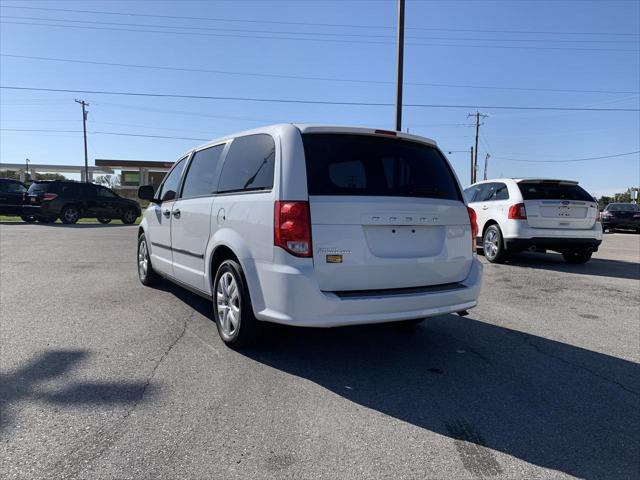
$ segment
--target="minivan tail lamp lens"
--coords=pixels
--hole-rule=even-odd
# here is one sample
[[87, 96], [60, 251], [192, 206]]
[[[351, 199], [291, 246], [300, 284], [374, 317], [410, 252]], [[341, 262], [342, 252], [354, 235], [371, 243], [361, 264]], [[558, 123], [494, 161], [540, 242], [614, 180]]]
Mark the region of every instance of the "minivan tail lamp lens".
[[524, 202], [519, 204], [511, 205], [508, 211], [508, 219], [525, 220], [527, 219], [526, 211]]
[[311, 229], [309, 203], [306, 201], [276, 201], [274, 205], [274, 245], [282, 248], [294, 256], [303, 257], [312, 257]]

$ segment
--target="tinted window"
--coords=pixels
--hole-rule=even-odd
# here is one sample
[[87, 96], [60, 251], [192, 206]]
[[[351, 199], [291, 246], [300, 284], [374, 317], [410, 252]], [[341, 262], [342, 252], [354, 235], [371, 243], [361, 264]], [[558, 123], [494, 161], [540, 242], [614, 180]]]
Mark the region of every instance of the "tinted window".
[[502, 183], [490, 183], [488, 184], [484, 184], [483, 195], [482, 194], [483, 201], [490, 201], [505, 200], [509, 198], [508, 189], [506, 185]]
[[98, 197], [107, 198], [117, 198], [117, 196], [115, 193], [108, 189], [103, 187], [98, 187], [97, 190], [97, 195]]
[[81, 183], [61, 183], [56, 190], [59, 194], [67, 197], [71, 197], [78, 198], [82, 196], [82, 193], [87, 191], [87, 188], [90, 192], [96, 188], [92, 185], [85, 185]]
[[29, 188], [28, 192], [31, 194], [40, 194], [48, 192], [50, 188], [53, 185], [49, 182], [45, 182], [47, 183], [32, 183]]
[[215, 190], [215, 175], [220, 157], [225, 145], [219, 145], [214, 147], [209, 148], [196, 152], [189, 165], [184, 182], [182, 193], [183, 198], [193, 197], [213, 194]]
[[273, 183], [275, 156], [275, 145], [271, 136], [263, 134], [234, 138], [227, 154], [222, 170], [218, 188], [219, 192], [251, 190], [264, 190], [273, 188]]
[[517, 184], [522, 194], [524, 200], [542, 200], [546, 199], [561, 200], [574, 200], [594, 202], [593, 197], [578, 185], [559, 182], [528, 182], [524, 181]]
[[630, 204], [611, 204], [607, 206], [606, 210], [609, 211], [633, 211], [631, 212], [639, 211], [640, 209], [638, 205], [629, 203]]
[[183, 168], [187, 157], [181, 159], [167, 175], [161, 188], [158, 194], [160, 200], [165, 201], [172, 200], [176, 198]]
[[494, 193], [493, 200], [505, 200], [509, 199], [509, 197], [508, 188], [506, 184], [500, 183], [496, 183], [496, 188]]
[[349, 195], [382, 196], [426, 197], [461, 200], [461, 196], [453, 175], [444, 158], [437, 149], [427, 145], [395, 138], [387, 138], [364, 135], [336, 134], [303, 134], [303, 141], [306, 161], [309, 195]]
[[0, 182], [0, 192], [7, 193], [23, 193], [27, 191], [23, 184], [16, 182], [8, 181], [10, 182]]
[[479, 201], [480, 195], [480, 193], [482, 190], [483, 185], [475, 185], [477, 186], [470, 187], [464, 191], [465, 198], [467, 201], [467, 203], [476, 202], [474, 201]]

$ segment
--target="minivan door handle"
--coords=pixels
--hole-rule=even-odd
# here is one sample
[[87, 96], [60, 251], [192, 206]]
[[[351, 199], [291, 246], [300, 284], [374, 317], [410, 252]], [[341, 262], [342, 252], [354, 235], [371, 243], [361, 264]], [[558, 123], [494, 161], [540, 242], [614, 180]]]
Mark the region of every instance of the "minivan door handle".
[[180, 218], [181, 212], [179, 209], [174, 209], [173, 212], [172, 212], [175, 218]]
[[483, 205], [482, 208], [483, 210], [487, 210], [489, 207], [487, 205]]
[[162, 212], [165, 217], [169, 218], [171, 214], [171, 211], [168, 209], [164, 209]]

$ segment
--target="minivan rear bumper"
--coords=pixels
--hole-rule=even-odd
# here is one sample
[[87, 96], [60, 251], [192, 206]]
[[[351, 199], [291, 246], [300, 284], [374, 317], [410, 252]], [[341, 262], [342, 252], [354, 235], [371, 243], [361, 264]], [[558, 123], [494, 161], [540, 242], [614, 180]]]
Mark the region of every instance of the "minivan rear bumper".
[[321, 292], [313, 275], [313, 268], [284, 266], [265, 263], [256, 265], [265, 304], [265, 308], [255, 313], [257, 318], [261, 320], [297, 326], [326, 327], [389, 322], [422, 318], [467, 310], [476, 306], [479, 294], [483, 268], [481, 262], [474, 258], [467, 278], [457, 284], [413, 289], [374, 292], [370, 291], [352, 292]]

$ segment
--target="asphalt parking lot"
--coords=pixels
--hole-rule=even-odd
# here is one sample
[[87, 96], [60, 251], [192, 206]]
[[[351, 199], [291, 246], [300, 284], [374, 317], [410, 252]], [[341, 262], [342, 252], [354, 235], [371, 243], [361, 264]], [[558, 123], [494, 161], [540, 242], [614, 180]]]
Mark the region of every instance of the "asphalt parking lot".
[[465, 318], [449, 315], [428, 319], [412, 334], [383, 326], [317, 330], [269, 327], [260, 346], [242, 354], [226, 348], [218, 338], [207, 301], [167, 283], [153, 289], [141, 286], [136, 276], [135, 251], [137, 227], [124, 226], [0, 225], [0, 478], [195, 478], [328, 478], [546, 478], [629, 479], [640, 476], [640, 235], [607, 233], [601, 249], [587, 265], [566, 265], [558, 255], [525, 254], [504, 265], [486, 264], [481, 304]]

